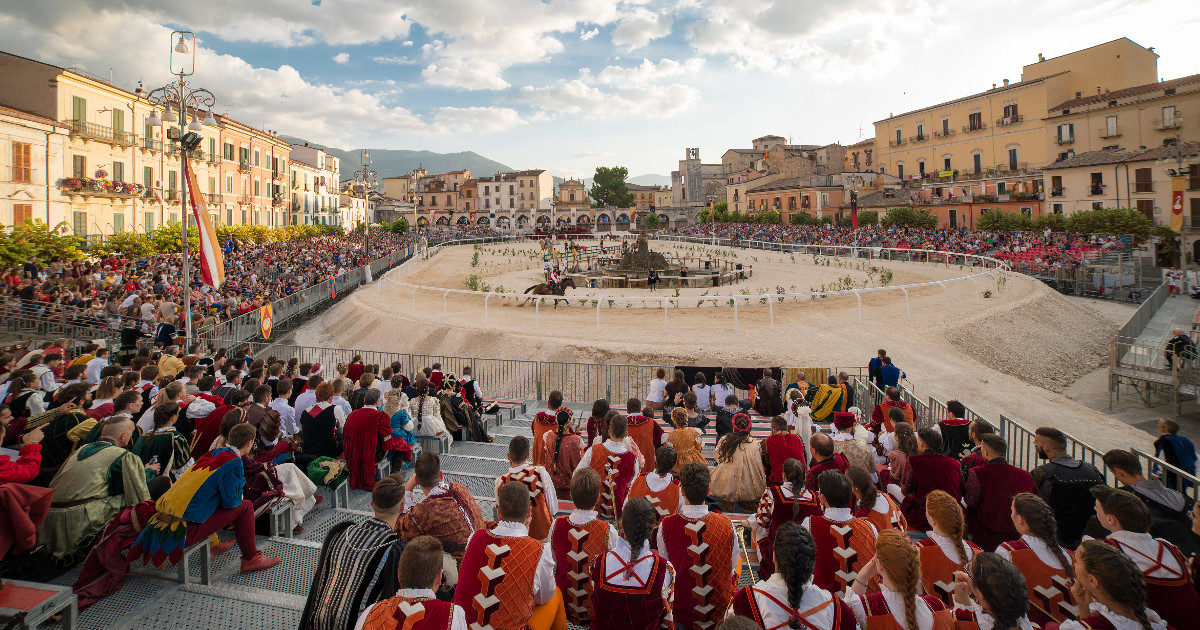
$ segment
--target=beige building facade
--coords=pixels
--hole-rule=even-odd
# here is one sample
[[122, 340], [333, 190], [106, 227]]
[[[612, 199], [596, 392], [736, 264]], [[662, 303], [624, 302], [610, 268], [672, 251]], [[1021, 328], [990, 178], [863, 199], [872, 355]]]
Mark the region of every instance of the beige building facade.
[[56, 182], [62, 178], [68, 139], [69, 125], [52, 120], [0, 106], [0, 225], [18, 225], [30, 220], [39, 220], [52, 227], [69, 220], [66, 198], [57, 191]]

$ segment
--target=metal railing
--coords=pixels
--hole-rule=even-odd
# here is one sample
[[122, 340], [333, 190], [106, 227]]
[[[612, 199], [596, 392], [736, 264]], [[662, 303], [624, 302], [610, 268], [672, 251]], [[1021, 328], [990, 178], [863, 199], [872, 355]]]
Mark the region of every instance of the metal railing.
[[1117, 340], [1132, 339], [1138, 337], [1157, 311], [1166, 300], [1168, 296], [1167, 283], [1162, 283], [1152, 292], [1127, 321], [1117, 332]]
[[70, 127], [70, 135], [125, 145], [133, 145], [135, 138], [133, 133], [89, 122], [76, 120], [67, 120], [63, 122]]

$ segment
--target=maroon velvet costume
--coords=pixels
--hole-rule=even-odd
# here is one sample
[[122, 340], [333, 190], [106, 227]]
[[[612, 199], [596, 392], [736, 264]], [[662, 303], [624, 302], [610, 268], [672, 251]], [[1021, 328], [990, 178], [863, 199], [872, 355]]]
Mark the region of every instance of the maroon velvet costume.
[[764, 440], [764, 446], [769, 465], [769, 484], [777, 485], [783, 482], [782, 472], [783, 464], [789, 459], [796, 459], [807, 468], [807, 458], [803, 442], [798, 435], [791, 433], [772, 434]]
[[650, 551], [654, 558], [654, 565], [645, 585], [639, 588], [609, 584], [606, 578], [616, 576], [626, 569], [620, 562], [611, 562], [613, 555], [604, 551], [592, 568], [595, 583], [592, 588], [591, 605], [596, 617], [591, 624], [591, 630], [628, 630], [637, 629], [654, 630], [665, 627], [665, 621], [668, 611], [663, 601], [664, 595], [663, 590], [668, 570], [667, 562], [655, 552]]
[[908, 458], [902, 490], [905, 496], [901, 504], [901, 508], [909, 525], [910, 530], [925, 531], [930, 528], [925, 514], [925, 504], [928, 494], [936, 490], [942, 490], [948, 493], [957, 501], [961, 499], [961, 471], [959, 461], [953, 458], [928, 451]]
[[974, 542], [985, 551], [993, 551], [1002, 543], [1018, 539], [1021, 535], [1016, 530], [1011, 517], [1012, 498], [1021, 493], [1038, 493], [1038, 489], [1029, 472], [1011, 465], [1001, 458], [971, 469], [967, 478], [966, 500], [968, 508], [966, 512], [967, 528]]

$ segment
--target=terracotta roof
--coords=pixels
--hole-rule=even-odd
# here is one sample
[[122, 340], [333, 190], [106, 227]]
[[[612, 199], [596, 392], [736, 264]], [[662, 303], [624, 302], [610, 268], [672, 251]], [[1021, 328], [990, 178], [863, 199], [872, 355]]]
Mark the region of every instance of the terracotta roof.
[[[1174, 146], [1165, 145], [1161, 145], [1138, 153], [1131, 161], [1167, 160], [1174, 159], [1176, 155], [1176, 150]], [[1186, 141], [1181, 143], [1182, 153], [1185, 158], [1200, 155], [1200, 142], [1196, 141]]]
[[1175, 79], [1147, 84], [1088, 96], [1076, 99], [1069, 100], [1049, 109], [1051, 112], [1069, 108], [1087, 105], [1100, 102], [1104, 102], [1133, 96], [1151, 93], [1181, 86], [1200, 83], [1200, 73]]
[[[859, 195], [857, 204], [859, 209], [870, 208], [887, 208], [911, 206], [911, 200], [910, 195], [905, 189], [896, 189], [894, 190], [881, 190]], [[849, 194], [847, 195], [844, 204], [840, 207], [845, 208], [850, 208]]]
[[[1122, 148], [1091, 151], [1079, 154], [1053, 163], [1043, 168], [1043, 170], [1056, 170], [1069, 168], [1161, 160], [1170, 160], [1176, 157], [1176, 149], [1172, 146], [1162, 145], [1148, 149], [1129, 150]], [[1183, 156], [1186, 158], [1200, 155], [1200, 142], [1182, 142]]]

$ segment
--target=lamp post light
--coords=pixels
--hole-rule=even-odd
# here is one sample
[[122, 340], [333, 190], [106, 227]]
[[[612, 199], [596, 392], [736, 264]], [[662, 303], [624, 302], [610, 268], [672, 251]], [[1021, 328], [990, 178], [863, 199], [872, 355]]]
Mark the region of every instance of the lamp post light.
[[363, 194], [364, 206], [366, 212], [365, 243], [365, 256], [369, 268], [370, 262], [370, 231], [372, 220], [369, 197], [370, 190], [378, 184], [378, 173], [370, 167], [373, 163], [368, 150], [362, 150], [360, 157], [361, 168], [353, 174], [353, 180], [356, 186], [360, 186]]
[[[212, 115], [212, 108], [217, 100], [209, 90], [191, 86], [184, 78], [194, 74], [196, 42], [194, 33], [189, 31], [172, 31], [170, 38], [172, 44], [169, 59], [172, 74], [177, 76], [177, 80], [148, 92], [145, 98], [152, 103], [162, 106], [164, 113], [160, 119], [156, 109], [146, 121], [148, 125], [157, 127], [167, 123], [178, 123], [174, 139], [179, 144], [181, 172], [189, 157], [190, 152], [200, 144], [201, 138], [199, 134], [205, 126], [216, 126], [217, 122]], [[185, 337], [190, 344], [192, 336], [191, 285], [188, 238], [188, 178], [181, 176], [181, 239], [183, 291], [185, 320]], [[207, 114], [202, 122], [199, 118], [199, 112], [207, 109]], [[193, 112], [192, 121], [188, 122], [188, 111]], [[178, 114], [173, 111], [172, 107], [178, 108]]]

